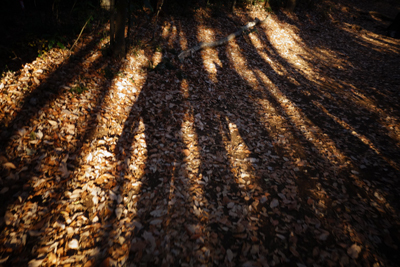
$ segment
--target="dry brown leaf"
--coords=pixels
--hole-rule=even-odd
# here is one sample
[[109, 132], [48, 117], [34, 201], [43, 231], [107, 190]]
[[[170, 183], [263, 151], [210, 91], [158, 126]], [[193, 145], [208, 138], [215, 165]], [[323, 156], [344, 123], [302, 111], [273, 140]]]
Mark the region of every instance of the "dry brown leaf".
[[50, 265], [54, 265], [57, 264], [57, 256], [52, 252], [50, 253], [49, 253], [47, 257], [47, 261]]
[[279, 202], [278, 199], [274, 199], [276, 198], [272, 199], [271, 204], [270, 202], [270, 206], [272, 209], [278, 207], [279, 206]]
[[77, 250], [79, 247], [79, 241], [76, 239], [72, 239], [68, 244], [68, 248], [71, 249]]
[[11, 162], [7, 162], [2, 164], [3, 168], [10, 169], [16, 169], [16, 166]]
[[353, 244], [352, 246], [348, 248], [347, 253], [351, 258], [356, 259], [357, 259], [360, 252], [361, 252], [362, 248], [356, 244]]
[[42, 259], [34, 259], [30, 261], [29, 260], [28, 267], [37, 267], [41, 266], [42, 262], [43, 264], [44, 258]]
[[292, 246], [289, 248], [291, 253], [296, 257], [298, 257], [296, 258], [300, 257], [300, 255], [297, 251], [295, 247]]
[[323, 233], [319, 235], [318, 239], [322, 241], [326, 241], [329, 235], [329, 232], [325, 231]]
[[234, 254], [229, 248], [226, 252], [226, 256], [229, 262], [233, 262], [232, 261], [234, 257]]

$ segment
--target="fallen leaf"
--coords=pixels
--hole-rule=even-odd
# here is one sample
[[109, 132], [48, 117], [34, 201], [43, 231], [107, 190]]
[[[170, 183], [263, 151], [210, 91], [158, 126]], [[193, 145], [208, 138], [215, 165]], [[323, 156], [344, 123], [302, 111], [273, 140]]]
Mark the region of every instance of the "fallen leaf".
[[47, 262], [51, 264], [51, 265], [55, 265], [57, 262], [57, 256], [52, 252], [48, 254], [47, 258]]
[[292, 246], [289, 248], [291, 253], [296, 257], [300, 257], [300, 255], [297, 251], [295, 247]]
[[8, 187], [4, 187], [0, 192], [0, 194], [2, 194], [6, 193], [9, 189]]
[[145, 231], [144, 232], [142, 235], [142, 236], [146, 241], [150, 243], [151, 247], [150, 248], [151, 251], [155, 251], [154, 250], [156, 246], [155, 238], [154, 237], [151, 232]]
[[229, 249], [226, 251], [226, 255], [229, 262], [232, 262], [234, 256], [233, 252]]
[[118, 207], [115, 209], [115, 213], [118, 220], [120, 220], [121, 216], [123, 212], [123, 208], [122, 207]]
[[8, 260], [9, 256], [8, 256], [4, 258], [1, 258], [0, 260], [0, 264], [2, 264], [6, 262]]
[[9, 169], [16, 169], [16, 166], [11, 162], [7, 162], [2, 164], [4, 168]]
[[278, 199], [274, 199], [276, 198], [272, 199], [271, 204], [270, 202], [270, 206], [272, 209], [278, 207], [279, 206], [279, 202]]
[[326, 241], [329, 235], [329, 232], [325, 231], [320, 235], [318, 236], [319, 240], [324, 241]]
[[70, 173], [68, 169], [67, 168], [67, 163], [63, 162], [61, 162], [59, 168], [59, 170], [61, 173], [62, 178], [64, 179], [68, 177], [69, 177]]
[[48, 123], [53, 126], [57, 126], [57, 122], [52, 120], [48, 120]]
[[79, 243], [77, 239], [72, 239], [68, 244], [68, 248], [71, 249], [77, 250], [79, 247]]
[[4, 216], [4, 221], [6, 224], [7, 225], [13, 224], [12, 223], [15, 219], [14, 215], [9, 211], [7, 211]]
[[44, 258], [42, 259], [34, 259], [30, 261], [29, 260], [28, 267], [37, 267], [41, 266], [42, 262], [43, 264]]
[[351, 258], [356, 259], [358, 258], [358, 256], [362, 249], [361, 248], [361, 247], [356, 244], [353, 244], [352, 246], [348, 248], [347, 253]]

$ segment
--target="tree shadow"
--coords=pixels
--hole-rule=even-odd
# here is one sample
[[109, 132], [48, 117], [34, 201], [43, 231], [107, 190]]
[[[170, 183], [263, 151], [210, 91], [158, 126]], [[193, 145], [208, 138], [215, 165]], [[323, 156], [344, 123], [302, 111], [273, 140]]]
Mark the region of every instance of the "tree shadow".
[[[312, 85], [311, 90], [307, 88], [309, 97], [307, 97], [308, 103], [316, 102], [316, 108], [306, 110], [309, 112], [315, 110], [310, 116], [315, 118], [321, 122], [327, 120], [336, 120], [335, 125], [341, 120], [346, 122], [329, 134], [339, 133], [344, 124], [350, 125], [359, 134], [367, 137], [375, 148], [386, 147], [388, 143], [394, 145], [393, 150], [389, 152], [383, 151], [376, 152], [387, 161], [398, 153], [396, 147], [398, 143], [398, 139], [382, 120], [382, 113], [396, 120], [399, 115], [396, 108], [392, 109], [392, 105], [397, 106], [396, 96], [391, 88], [381, 86], [382, 82], [376, 82], [386, 78], [390, 84], [396, 83], [391, 75], [380, 75], [383, 73], [390, 74], [388, 69], [378, 73], [368, 72], [368, 68], [373, 66], [365, 66], [358, 67], [356, 62], [358, 59], [360, 63], [367, 60], [361, 58], [348, 60], [348, 66], [357, 66], [356, 68], [348, 68], [344, 70], [330, 66], [328, 62], [320, 64], [318, 72], [326, 76], [318, 80], [308, 83]], [[307, 83], [307, 79], [302, 70], [294, 67], [292, 63], [282, 64], [300, 81]], [[300, 86], [292, 84], [292, 89], [289, 93], [293, 95], [293, 98], [303, 99], [306, 95], [300, 90], [295, 90]], [[357, 49], [361, 47], [354, 42], [351, 35], [347, 35], [346, 39], [352, 45], [348, 47], [351, 55], [356, 54]], [[367, 54], [368, 57], [387, 58], [393, 56], [392, 53], [376, 52], [374, 56], [371, 52]], [[351, 71], [367, 78], [371, 85], [366, 85], [365, 81], [359, 81], [356, 75], [346, 75], [345, 71]], [[271, 49], [268, 56], [276, 58], [279, 62], [281, 57], [278, 52]], [[324, 106], [327, 114], [330, 118], [319, 117], [318, 113], [321, 113], [320, 106]], [[380, 68], [384, 69], [392, 65], [382, 63]], [[307, 58], [307, 62], [311, 64], [317, 64], [317, 62]], [[356, 135], [350, 142], [352, 143], [361, 137]], [[319, 40], [319, 47], [327, 47], [324, 43]], [[358, 108], [356, 109], [343, 108], [351, 106]], [[397, 164], [393, 162], [392, 167], [398, 168]], [[335, 47], [328, 47], [333, 52]], [[314, 54], [318, 47], [314, 47]], [[371, 145], [364, 142], [364, 146]], [[345, 34], [342, 31], [337, 34]], [[374, 136], [377, 132], [379, 136]], [[340, 78], [337, 82], [336, 77]], [[357, 155], [348, 155], [355, 157]]]
[[[44, 154], [43, 162], [51, 158], [55, 161], [52, 172], [32, 164], [28, 173], [20, 172], [22, 183], [3, 196], [11, 197], [6, 208], [16, 214], [23, 202], [38, 203], [41, 213], [26, 245], [13, 247], [12, 262], [16, 265], [26, 264], [26, 259], [17, 259], [17, 254], [29, 247], [31, 259], [39, 253], [33, 247], [45, 247], [49, 238], [35, 238], [40, 228], [51, 234], [50, 228], [80, 226], [78, 232], [72, 231], [64, 240], [78, 239], [88, 243], [82, 249], [91, 250], [93, 264], [123, 265], [127, 263], [155, 265], [191, 265], [210, 264], [232, 266], [238, 263], [255, 265], [302, 264], [358, 264], [348, 258], [348, 248], [355, 243], [363, 247], [362, 257], [366, 264], [378, 261], [396, 263], [397, 257], [394, 252], [399, 240], [396, 194], [399, 172], [395, 158], [399, 151], [390, 129], [381, 125], [382, 114], [397, 117], [397, 111], [385, 109], [389, 102], [397, 107], [395, 96], [390, 90], [378, 94], [379, 87], [363, 88], [356, 78], [369, 76], [365, 69], [355, 68], [353, 77], [349, 77], [326, 62], [308, 74], [282, 53], [265, 26], [258, 27], [258, 32], [218, 48], [200, 51], [182, 63], [177, 62], [171, 52], [195, 45], [206, 37], [199, 34], [193, 39], [193, 32], [205, 27], [216, 32], [213, 38], [232, 33], [213, 19], [200, 22], [194, 11], [192, 19], [174, 20], [169, 33], [163, 36], [169, 52], [151, 55], [152, 61], [161, 63], [150, 70], [137, 98], [132, 99], [120, 135], [112, 124], [103, 125], [108, 111], [106, 98], [111, 97], [109, 81], [103, 80], [93, 101], [93, 108], [86, 113], [90, 117], [78, 137], [78, 142], [72, 145], [61, 137], [55, 147], [44, 142], [37, 146], [37, 158]], [[36, 117], [65, 93], [60, 89], [50, 94], [49, 99], [39, 99], [40, 93], [48, 84], [26, 97], [21, 113], [1, 130], [6, 131], [4, 149], [12, 145], [18, 129], [33, 124]], [[329, 59], [320, 47], [330, 48], [331, 52], [340, 51], [322, 38], [316, 45], [300, 29], [298, 43], [305, 42], [304, 52], [300, 57], [311, 69], [317, 57]], [[49, 182], [47, 190], [56, 201], [46, 202], [47, 197], [37, 194], [23, 195], [26, 189], [38, 192], [41, 187], [28, 184], [32, 176], [40, 176], [35, 182]], [[55, 80], [59, 75], [70, 74], [72, 79], [85, 68], [71, 70], [67, 65], [55, 71], [47, 81]], [[342, 47], [342, 51], [362, 49], [363, 44], [357, 43], [349, 33], [348, 40], [354, 47]], [[92, 72], [101, 68], [105, 60], [101, 57], [87, 69]], [[111, 159], [101, 160], [91, 166], [98, 150]], [[33, 99], [38, 99], [38, 106], [31, 115], [27, 112]], [[346, 57], [346, 71], [356, 64], [356, 59]], [[59, 166], [70, 173], [55, 182], [49, 178], [62, 175]], [[371, 98], [380, 111], [362, 105]], [[99, 183], [106, 194], [95, 193], [93, 183]], [[391, 53], [386, 50], [371, 55], [388, 58]], [[108, 139], [116, 140], [114, 148], [102, 144]], [[65, 257], [78, 258], [78, 252], [64, 252]], [[16, 222], [2, 229], [18, 228], [22, 225]], [[256, 39], [265, 42], [263, 50], [258, 47]], [[87, 50], [77, 62], [84, 63]], [[93, 202], [92, 194], [100, 199], [98, 204]], [[81, 196], [82, 203], [70, 204]], [[55, 105], [53, 109], [59, 111], [64, 107]], [[68, 157], [79, 153], [77, 159]], [[66, 211], [71, 205], [76, 210]], [[89, 176], [92, 181], [83, 184]]]
[[[129, 196], [128, 200], [134, 204], [128, 211], [127, 220], [131, 222], [126, 228], [126, 233], [131, 237], [125, 244], [129, 245], [130, 256], [128, 260], [135, 263], [162, 265], [178, 265], [188, 260], [187, 255], [195, 256], [192, 251], [189, 243], [179, 245], [181, 238], [188, 238], [187, 234], [203, 236], [200, 219], [193, 213], [191, 189], [191, 172], [188, 168], [188, 157], [191, 152], [183, 132], [183, 118], [189, 116], [187, 103], [185, 103], [182, 93], [182, 82], [178, 77], [183, 72], [177, 67], [179, 63], [172, 59], [172, 53], [165, 52], [162, 56], [163, 60], [153, 70], [149, 70], [146, 81], [130, 110], [129, 115], [124, 124], [122, 135], [118, 139], [117, 147], [122, 148], [115, 152], [121, 164], [120, 180], [125, 180], [125, 184], [120, 189], [119, 194]], [[165, 37], [165, 41], [172, 40], [175, 44], [168, 46], [168, 50], [178, 49], [176, 41], [177, 37], [171, 37], [177, 29], [175, 25], [175, 30]], [[118, 224], [118, 219], [114, 218], [109, 221], [117, 228]], [[167, 64], [163, 65], [167, 58], [171, 59]], [[173, 24], [180, 25], [179, 20]]]
[[[2, 150], [6, 152], [8, 159], [18, 167], [8, 173], [2, 173], [2, 185], [10, 189], [0, 197], [2, 201], [1, 217], [12, 216], [8, 222], [2, 221], [1, 232], [1, 240], [6, 240], [1, 247], [2, 252], [9, 256], [7, 263], [15, 265], [27, 265], [28, 261], [36, 258], [43, 261], [40, 256], [43, 249], [49, 253], [47, 244], [53, 243], [52, 249], [56, 249], [60, 255], [67, 255], [73, 258], [79, 256], [71, 250], [58, 248], [59, 242], [52, 239], [52, 231], [60, 227], [71, 226], [93, 219], [95, 215], [92, 209], [93, 203], [86, 191], [88, 186], [81, 183], [81, 178], [77, 176], [77, 170], [85, 164], [86, 153], [92, 142], [104, 135], [102, 121], [98, 118], [105, 110], [105, 99], [109, 93], [112, 79], [122, 65], [117, 61], [113, 67], [115, 71], [106, 78], [102, 76], [109, 59], [100, 55], [93, 61], [88, 60], [99, 43], [100, 39], [94, 39], [47, 76], [46, 80], [42, 83], [23, 99], [23, 104], [14, 118], [5, 125], [3, 120], [1, 132], [2, 140]], [[74, 83], [77, 79], [84, 81], [89, 80], [85, 85], [87, 89], [71, 98], [71, 92], [64, 87]], [[33, 137], [35, 142], [30, 142], [28, 147], [24, 147], [14, 150], [16, 143]], [[47, 116], [47, 121], [54, 122], [47, 125], [38, 125], [36, 121], [43, 121]], [[66, 238], [79, 238], [80, 232], [72, 232], [72, 236]], [[82, 203], [70, 204], [82, 196]], [[13, 236], [18, 236], [18, 241], [14, 242]], [[58, 83], [62, 79], [66, 84]], [[97, 228], [96, 224], [90, 226]]]
[[[337, 187], [338, 181], [344, 181], [351, 194], [356, 195], [360, 202], [364, 203], [362, 211], [357, 205], [351, 205], [350, 210], [359, 215], [349, 219], [342, 208], [333, 212], [328, 212], [323, 224], [333, 220], [338, 216], [346, 218], [340, 224], [351, 224], [364, 243], [366, 237], [362, 235], [363, 227], [368, 227], [369, 231], [383, 239], [387, 232], [378, 231], [383, 227], [380, 219], [385, 218], [390, 221], [388, 230], [393, 236], [398, 235], [396, 223], [397, 219], [395, 210], [398, 209], [395, 197], [398, 186], [397, 176], [399, 171], [396, 161], [391, 161], [399, 152], [396, 146], [396, 140], [391, 137], [387, 128], [382, 126], [377, 115], [365, 108], [360, 112], [349, 108], [359, 104], [352, 99], [344, 95], [336, 94], [334, 98], [327, 97], [335, 86], [318, 88], [320, 84], [309, 79], [284, 58], [280, 54], [271, 41], [267, 43], [270, 48], [267, 55], [254, 56], [258, 51], [252, 53], [250, 48], [242, 51], [250, 51], [243, 57], [248, 60], [247, 64], [255, 68], [261, 65], [259, 72], [270, 78], [273, 84], [280, 84], [279, 90], [282, 97], [279, 104], [282, 108], [288, 107], [287, 100], [289, 100], [289, 107], [299, 109], [308, 120], [319, 129], [324, 136], [328, 136], [330, 141], [347, 159], [346, 165], [341, 166], [330, 158], [328, 161], [331, 169], [342, 170], [338, 173], [327, 173], [328, 177], [317, 177], [320, 182], [315, 185], [319, 189], [322, 183], [328, 196], [328, 210], [343, 202], [345, 194], [340, 193]], [[398, 239], [392, 240], [382, 245], [380, 241], [372, 245], [375, 240], [370, 234], [371, 245], [375, 250], [365, 252], [365, 257], [371, 259], [371, 253], [375, 256], [377, 251], [392, 261], [396, 262], [396, 257], [388, 251], [393, 251], [393, 243], [398, 243]], [[385, 192], [385, 198], [390, 207], [384, 213], [381, 209], [374, 210], [368, 201], [373, 201], [381, 192]], [[288, 74], [283, 75], [276, 72], [276, 67], [268, 67], [272, 62], [277, 62], [286, 69]], [[324, 174], [327, 172], [318, 166], [313, 166], [314, 171], [305, 177], [310, 178], [316, 174]], [[298, 185], [299, 190], [306, 190], [299, 195], [310, 195], [313, 189], [305, 188]], [[362, 169], [367, 159], [379, 162]], [[320, 140], [310, 141], [318, 148], [318, 141], [327, 142], [323, 136], [316, 137]], [[367, 116], [371, 121], [362, 121], [362, 126], [359, 119], [361, 113]], [[265, 41], [270, 40], [270, 36], [264, 36], [262, 31], [258, 39]], [[392, 181], [386, 179], [378, 180], [382, 174], [393, 179]], [[296, 79], [294, 81], [284, 77], [289, 74]], [[356, 80], [347, 80], [348, 84], [356, 84]], [[386, 184], [389, 181], [394, 190], [389, 189]], [[360, 242], [360, 239], [351, 238], [353, 242]], [[340, 123], [340, 118], [344, 118], [346, 124]], [[304, 94], [304, 90], [310, 91], [308, 96]], [[362, 92], [368, 96], [370, 92], [366, 90]], [[370, 139], [373, 144], [363, 141]], [[274, 59], [267, 62], [266, 57]], [[332, 229], [331, 225], [327, 223], [328, 229]], [[340, 230], [344, 237], [346, 231]], [[325, 153], [322, 158], [328, 158]], [[376, 220], [370, 220], [375, 215]], [[301, 129], [294, 129], [295, 133]], [[353, 131], [348, 129], [349, 124]], [[362, 71], [360, 75], [366, 75]], [[335, 84], [332, 78], [331, 84]], [[294, 125], [298, 128], [301, 125]], [[353, 39], [349, 38], [349, 43]], [[259, 62], [264, 60], [264, 64]], [[343, 88], [346, 83], [342, 83]], [[311, 158], [316, 156], [311, 154]], [[352, 180], [347, 179], [352, 176]], [[378, 139], [375, 135], [379, 135]]]

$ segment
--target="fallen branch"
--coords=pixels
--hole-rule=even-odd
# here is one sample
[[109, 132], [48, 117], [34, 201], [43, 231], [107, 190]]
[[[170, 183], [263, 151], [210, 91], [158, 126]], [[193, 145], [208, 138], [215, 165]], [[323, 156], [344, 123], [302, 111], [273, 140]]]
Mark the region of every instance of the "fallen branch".
[[71, 47], [69, 52], [71, 53], [74, 47], [78, 41], [85, 28], [88, 23], [92, 18], [92, 16], [90, 16], [88, 20], [86, 22], [81, 30], [80, 35], [79, 33], [78, 37], [74, 43]]
[[205, 43], [201, 43], [198, 45], [182, 52], [178, 55], [179, 60], [182, 61], [187, 57], [200, 50], [207, 48], [219, 46], [224, 44], [242, 34], [242, 32], [251, 28], [260, 23], [265, 23], [269, 16], [268, 16], [262, 21], [261, 21], [257, 18], [252, 22], [247, 23], [246, 25], [240, 28], [235, 32], [231, 34], [226, 37], [214, 42]]

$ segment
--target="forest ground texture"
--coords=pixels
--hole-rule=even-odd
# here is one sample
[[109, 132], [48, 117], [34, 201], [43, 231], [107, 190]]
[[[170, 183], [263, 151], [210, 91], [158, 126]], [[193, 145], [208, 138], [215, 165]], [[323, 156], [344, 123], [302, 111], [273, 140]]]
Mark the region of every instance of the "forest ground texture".
[[202, 50], [180, 62], [176, 54], [202, 42], [216, 41], [256, 18], [263, 20], [268, 13], [256, 6], [239, 9], [234, 13], [215, 12], [201, 8], [184, 17], [164, 16], [159, 19], [155, 35], [159, 41], [153, 46], [143, 44], [153, 36], [151, 25], [145, 23], [134, 29], [136, 42], [122, 61], [113, 60], [104, 53], [108, 41], [103, 34], [107, 28], [85, 33], [71, 53], [67, 49], [54, 48], [16, 71], [4, 73], [0, 83], [0, 266], [207, 266], [395, 266], [399, 263], [400, 229], [399, 207], [400, 183], [400, 41], [383, 35], [389, 23], [369, 14], [371, 10], [394, 17], [400, 8], [397, 1], [340, 1], [330, 5], [326, 0], [326, 8], [321, 10], [301, 10], [295, 13], [276, 12], [262, 25], [220, 47]]

